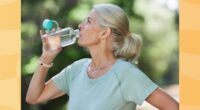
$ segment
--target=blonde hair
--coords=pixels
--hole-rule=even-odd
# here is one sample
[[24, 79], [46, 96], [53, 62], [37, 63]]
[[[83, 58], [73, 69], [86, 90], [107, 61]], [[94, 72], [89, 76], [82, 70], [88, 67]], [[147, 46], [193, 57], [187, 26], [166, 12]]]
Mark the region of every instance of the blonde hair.
[[129, 21], [127, 16], [125, 12], [119, 7], [115, 5], [111, 4], [96, 4], [98, 5], [94, 5], [93, 8], [99, 17], [99, 25], [103, 27], [108, 27], [110, 28], [112, 32], [113, 42], [113, 48], [112, 46], [114, 56], [118, 58], [121, 58], [128, 61], [132, 63], [137, 63], [138, 58], [140, 54], [142, 43], [142, 38], [138, 35], [129, 32]]

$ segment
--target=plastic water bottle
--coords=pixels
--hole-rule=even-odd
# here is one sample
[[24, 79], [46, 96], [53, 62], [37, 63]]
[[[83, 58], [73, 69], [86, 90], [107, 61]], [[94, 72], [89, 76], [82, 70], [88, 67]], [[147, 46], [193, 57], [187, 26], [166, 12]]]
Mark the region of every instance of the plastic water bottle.
[[[76, 41], [76, 40], [79, 36], [79, 29], [75, 29], [75, 30], [70, 27], [64, 28], [60, 30], [58, 30], [58, 26], [59, 27], [57, 22], [53, 20], [45, 19], [42, 24], [43, 27], [48, 33], [49, 31], [48, 36], [53, 37], [54, 37], [56, 38], [51, 38], [53, 43], [55, 41], [59, 39], [57, 38], [56, 37], [61, 37], [59, 38], [61, 43], [61, 45], [60, 43], [61, 47], [63, 47], [74, 44]], [[50, 31], [53, 29], [54, 25], [56, 25], [57, 31], [53, 32]], [[52, 49], [54, 49], [53, 47]]]

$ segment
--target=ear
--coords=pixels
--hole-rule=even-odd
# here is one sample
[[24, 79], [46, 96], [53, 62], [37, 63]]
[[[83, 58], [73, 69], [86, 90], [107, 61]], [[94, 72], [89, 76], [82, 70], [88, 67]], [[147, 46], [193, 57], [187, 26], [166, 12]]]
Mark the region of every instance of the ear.
[[104, 28], [100, 34], [101, 34], [101, 39], [105, 39], [109, 37], [111, 34], [111, 29], [109, 27], [105, 27], [107, 28]]

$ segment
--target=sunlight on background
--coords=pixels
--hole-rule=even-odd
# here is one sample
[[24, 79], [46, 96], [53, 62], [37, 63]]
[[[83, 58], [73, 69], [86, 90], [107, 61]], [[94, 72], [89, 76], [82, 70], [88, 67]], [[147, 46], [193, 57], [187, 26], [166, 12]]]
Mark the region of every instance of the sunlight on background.
[[[22, 85], [24, 85], [22, 96], [23, 110], [27, 109], [32, 110], [30, 105], [27, 104], [24, 100], [25, 94], [32, 75], [36, 67], [39, 58], [41, 54], [41, 43], [39, 35], [39, 30], [42, 29], [41, 26], [42, 21], [47, 18], [57, 20], [61, 28], [67, 27], [78, 28], [78, 24], [84, 20], [91, 9], [93, 4], [98, 3], [113, 3], [120, 6], [127, 14], [129, 18], [130, 24], [130, 31], [137, 34], [141, 35], [144, 43], [138, 65], [141, 70], [145, 73], [155, 82], [160, 86], [165, 88], [178, 100], [179, 95], [178, 90], [179, 86], [178, 75], [178, 51], [179, 53], [178, 46], [179, 39], [178, 36], [178, 28], [179, 23], [178, 19], [179, 15], [178, 8], [178, 0], [89, 0], [57, 0], [59, 1], [22, 0], [22, 31], [21, 33], [22, 37], [21, 41], [22, 51], [22, 64], [21, 68], [22, 72]], [[62, 52], [56, 58], [53, 65], [59, 65], [54, 67], [50, 69], [48, 76], [50, 78], [59, 72], [65, 67], [75, 61], [82, 58], [89, 57], [88, 51], [76, 44], [63, 48]], [[36, 110], [41, 110], [38, 108], [46, 107], [50, 110], [57, 109], [62, 110], [68, 100], [68, 96], [64, 96], [59, 99], [52, 101], [46, 103], [39, 106]], [[50, 106], [53, 101], [57, 107]], [[175, 90], [177, 92], [171, 92]], [[143, 108], [146, 104], [142, 106]]]

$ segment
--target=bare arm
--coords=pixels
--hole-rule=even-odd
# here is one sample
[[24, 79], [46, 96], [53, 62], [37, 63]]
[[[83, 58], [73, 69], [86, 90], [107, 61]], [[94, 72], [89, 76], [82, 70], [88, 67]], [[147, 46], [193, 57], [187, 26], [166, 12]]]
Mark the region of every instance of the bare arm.
[[151, 95], [147, 97], [146, 101], [152, 105], [156, 107], [160, 110], [179, 110], [179, 105], [177, 101], [176, 101], [170, 96], [159, 88], [157, 88]]
[[[38, 64], [38, 66], [31, 80], [28, 90], [26, 98], [26, 101], [31, 104], [35, 104], [51, 99], [64, 95], [64, 93], [57, 89], [55, 85], [53, 84], [52, 80], [49, 80], [46, 84], [45, 81], [49, 68], [42, 65]], [[55, 50], [50, 50], [50, 45], [48, 39], [48, 37], [42, 37], [43, 51], [42, 55], [40, 59], [41, 62], [49, 65], [53, 61], [56, 56], [61, 50], [60, 48]], [[41, 36], [43, 36], [43, 34], [41, 31]]]
[[64, 93], [57, 89], [53, 82], [51, 81], [53, 80], [49, 80], [46, 84], [45, 81], [48, 70], [49, 69], [40, 65], [39, 64], [37, 70], [34, 74], [31, 80], [29, 88], [27, 93], [26, 100], [28, 103], [33, 104], [41, 103], [41, 102], [51, 99], [64, 95]]

